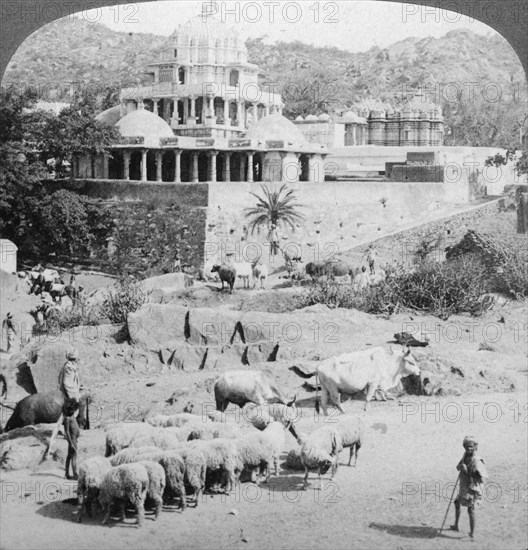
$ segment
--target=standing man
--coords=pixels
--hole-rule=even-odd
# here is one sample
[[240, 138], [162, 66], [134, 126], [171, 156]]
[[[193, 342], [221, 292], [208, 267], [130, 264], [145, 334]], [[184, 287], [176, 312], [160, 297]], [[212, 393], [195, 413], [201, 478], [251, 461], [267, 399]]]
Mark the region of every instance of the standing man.
[[[79, 354], [78, 349], [72, 346], [69, 349], [66, 354], [67, 361], [62, 368], [59, 374], [59, 387], [64, 397], [65, 402], [68, 400], [73, 400], [78, 403], [80, 400], [80, 387], [78, 371], [78, 364]], [[78, 415], [78, 410], [73, 414]]]
[[273, 256], [277, 255], [279, 250], [279, 241], [277, 232], [275, 224], [271, 224], [271, 227], [268, 236], [268, 240], [270, 244], [270, 255]]
[[378, 253], [374, 245], [370, 245], [366, 255], [371, 275], [375, 274], [375, 264], [378, 254]]
[[487, 475], [483, 459], [477, 455], [478, 443], [475, 437], [471, 436], [466, 436], [463, 441], [463, 445], [465, 453], [457, 466], [459, 471], [460, 483], [459, 493], [454, 502], [455, 508], [455, 524], [451, 526], [451, 530], [459, 531], [459, 522], [461, 511], [461, 506], [467, 507], [469, 516], [470, 530], [469, 536], [473, 539], [476, 520], [476, 514], [475, 507], [482, 496], [484, 481]]
[[6, 351], [9, 353], [14, 343], [17, 332], [13, 322], [12, 313], [8, 312], [5, 319], [4, 319], [2, 324], [2, 328], [6, 330], [7, 346]]

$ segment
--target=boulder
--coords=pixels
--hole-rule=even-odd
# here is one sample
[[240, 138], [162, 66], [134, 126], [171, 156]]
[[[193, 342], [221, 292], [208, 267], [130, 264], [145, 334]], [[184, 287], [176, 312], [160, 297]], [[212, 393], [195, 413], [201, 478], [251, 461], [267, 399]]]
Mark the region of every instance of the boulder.
[[[36, 389], [39, 393], [58, 390], [59, 388], [58, 379], [60, 371], [66, 362], [66, 353], [69, 346], [65, 343], [59, 343], [55, 344], [46, 344], [39, 349], [34, 351], [33, 360], [27, 364], [31, 372], [34, 384]], [[80, 364], [79, 369], [79, 376], [82, 377], [82, 368]]]
[[0, 468], [7, 470], [15, 470], [33, 468], [39, 464], [45, 451], [46, 447], [42, 441], [38, 437], [32, 436], [22, 437], [8, 440], [0, 444]]
[[189, 310], [188, 323], [188, 342], [195, 345], [220, 346], [242, 341], [239, 327], [240, 323], [241, 313], [236, 311], [228, 310], [221, 310], [210, 308], [193, 308]]
[[181, 345], [186, 340], [186, 319], [188, 311], [188, 307], [170, 304], [145, 304], [138, 311], [128, 314], [127, 321], [131, 343], [144, 349], [158, 353], [160, 349], [168, 348], [174, 349]]
[[170, 273], [167, 274], [149, 278], [141, 281], [141, 288], [147, 293], [160, 290], [166, 293], [172, 292], [176, 290], [182, 290], [186, 288], [186, 277], [184, 273]]
[[175, 349], [169, 363], [172, 367], [181, 370], [188, 372], [192, 372], [200, 370], [203, 368], [204, 359], [207, 349], [201, 346], [193, 346], [184, 343], [184, 344]]

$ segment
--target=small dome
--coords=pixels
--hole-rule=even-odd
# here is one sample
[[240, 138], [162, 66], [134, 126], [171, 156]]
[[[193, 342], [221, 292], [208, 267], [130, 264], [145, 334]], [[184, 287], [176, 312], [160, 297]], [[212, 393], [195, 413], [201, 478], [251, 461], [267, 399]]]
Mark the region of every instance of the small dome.
[[113, 126], [122, 118], [121, 113], [121, 106], [117, 105], [106, 110], [98, 114], [95, 118], [98, 121], [109, 126]]
[[318, 117], [319, 121], [323, 121], [326, 122], [331, 120], [331, 118], [329, 114], [327, 113], [323, 113]]
[[306, 122], [307, 121], [317, 121], [318, 119], [315, 115], [311, 114], [310, 114], [305, 117]]
[[249, 129], [246, 135], [246, 139], [251, 139], [263, 141], [283, 141], [287, 143], [292, 143], [294, 147], [301, 146], [308, 146], [306, 139], [298, 127], [292, 122], [279, 113], [276, 113], [262, 118]]
[[159, 142], [160, 138], [174, 137], [174, 134], [170, 126], [159, 116], [145, 109], [140, 109], [131, 112], [119, 120], [115, 126], [120, 130], [122, 136], [129, 137], [141, 136], [145, 138], [145, 145], [149, 147], [159, 147]]
[[303, 117], [300, 115], [298, 115], [295, 120], [296, 121], [304, 121]]

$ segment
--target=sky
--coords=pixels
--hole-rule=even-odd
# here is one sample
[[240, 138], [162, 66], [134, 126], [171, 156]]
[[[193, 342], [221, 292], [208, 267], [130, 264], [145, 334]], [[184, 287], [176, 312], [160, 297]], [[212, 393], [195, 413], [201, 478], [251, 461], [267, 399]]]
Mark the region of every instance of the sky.
[[96, 20], [116, 31], [153, 33], [160, 35], [170, 35], [179, 24], [185, 23], [189, 18], [205, 13], [214, 13], [216, 18], [237, 28], [242, 38], [267, 36], [266, 42], [298, 40], [315, 46], [333, 46], [354, 52], [364, 51], [374, 46], [384, 47], [409, 37], [439, 37], [454, 29], [468, 29], [480, 34], [496, 33], [484, 24], [454, 12], [407, 4], [367, 1], [323, 1], [309, 0], [285, 1], [273, 0], [255, 1], [251, 0], [223, 2], [219, 0], [210, 0], [206, 2], [168, 1], [138, 3], [102, 8], [86, 12], [83, 16], [92, 21]]

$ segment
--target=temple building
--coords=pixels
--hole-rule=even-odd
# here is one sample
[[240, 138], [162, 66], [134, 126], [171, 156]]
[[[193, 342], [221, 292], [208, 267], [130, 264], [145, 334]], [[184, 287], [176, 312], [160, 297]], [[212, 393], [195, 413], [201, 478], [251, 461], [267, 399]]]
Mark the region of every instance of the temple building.
[[299, 127], [309, 142], [323, 143], [330, 148], [337, 148], [366, 145], [387, 146], [439, 146], [443, 145], [444, 124], [440, 106], [427, 100], [420, 90], [415, 96], [407, 101], [401, 108], [397, 109], [379, 102], [367, 102], [353, 107], [348, 111], [332, 117], [325, 113], [319, 116], [309, 115], [304, 118], [298, 116], [294, 123]]
[[326, 145], [319, 143], [309, 143], [301, 131], [281, 114], [283, 105], [281, 96], [257, 84], [258, 66], [247, 62], [247, 49], [236, 31], [210, 17], [199, 16], [179, 27], [169, 38], [157, 61], [150, 64], [147, 69], [151, 84], [121, 90], [120, 104], [97, 115], [98, 121], [118, 127], [123, 138], [111, 148], [111, 155], [78, 155], [74, 158], [73, 175], [77, 178], [114, 179], [179, 183], [183, 182], [252, 181], [318, 182], [324, 181], [323, 161], [328, 152]]

